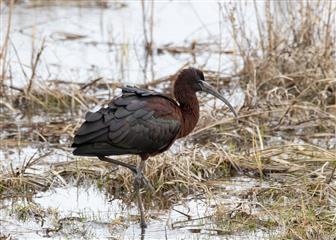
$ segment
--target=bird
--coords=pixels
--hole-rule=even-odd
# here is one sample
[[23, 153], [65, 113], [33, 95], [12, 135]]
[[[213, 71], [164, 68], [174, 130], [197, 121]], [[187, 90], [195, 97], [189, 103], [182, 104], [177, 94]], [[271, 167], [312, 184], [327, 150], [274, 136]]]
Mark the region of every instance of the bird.
[[[237, 114], [232, 106], [216, 89], [206, 82], [202, 70], [191, 67], [182, 70], [178, 73], [173, 84], [173, 97], [154, 91], [139, 88], [132, 86], [123, 87], [121, 96], [112, 99], [107, 106], [101, 107], [98, 111], [86, 113], [84, 122], [75, 133], [72, 146], [74, 155], [96, 157], [101, 160], [127, 168], [135, 174], [133, 184], [137, 199], [140, 216], [140, 226], [142, 230], [147, 227], [140, 189], [145, 187], [153, 191], [153, 187], [143, 173], [146, 161], [148, 158], [164, 152], [169, 149], [175, 140], [185, 137], [195, 128], [199, 118], [200, 109], [196, 93], [202, 91], [215, 96], [226, 104], [237, 118]], [[136, 155], [140, 156], [141, 162], [136, 166], [107, 156], [126, 155], [124, 154]]]

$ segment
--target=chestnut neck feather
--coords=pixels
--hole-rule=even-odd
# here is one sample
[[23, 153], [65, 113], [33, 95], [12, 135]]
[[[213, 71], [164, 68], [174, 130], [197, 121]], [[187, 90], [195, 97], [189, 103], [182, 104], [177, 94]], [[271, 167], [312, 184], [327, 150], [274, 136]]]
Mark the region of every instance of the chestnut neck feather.
[[188, 81], [183, 81], [183, 79], [178, 79], [175, 83], [174, 90], [174, 95], [176, 99], [180, 105], [180, 108], [182, 116], [181, 129], [179, 133], [178, 138], [179, 138], [183, 137], [187, 135], [193, 130], [197, 123], [199, 118], [199, 106], [196, 94], [196, 92], [189, 86]]

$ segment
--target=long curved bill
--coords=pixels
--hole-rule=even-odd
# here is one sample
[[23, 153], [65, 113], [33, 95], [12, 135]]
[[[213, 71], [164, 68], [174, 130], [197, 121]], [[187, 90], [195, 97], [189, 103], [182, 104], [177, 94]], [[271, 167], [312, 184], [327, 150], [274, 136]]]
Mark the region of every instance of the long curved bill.
[[211, 85], [204, 81], [200, 80], [200, 84], [201, 90], [212, 95], [216, 97], [225, 103], [233, 113], [236, 116], [234, 117], [238, 117], [238, 116], [231, 104], [213, 87]]

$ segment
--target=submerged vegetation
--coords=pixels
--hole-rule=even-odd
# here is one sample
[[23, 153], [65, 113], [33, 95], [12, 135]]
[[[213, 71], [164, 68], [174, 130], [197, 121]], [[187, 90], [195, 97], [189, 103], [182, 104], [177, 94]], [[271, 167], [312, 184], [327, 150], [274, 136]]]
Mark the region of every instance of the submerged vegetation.
[[[153, 41], [154, 2], [142, 1], [145, 61], [144, 73], [155, 71], [149, 65], [156, 55], [169, 54], [173, 56], [188, 55], [190, 60], [180, 65], [178, 69], [191, 65], [197, 65], [196, 57], [205, 51], [220, 59], [224, 55], [234, 56], [234, 66], [230, 76], [223, 72], [203, 68], [207, 80], [225, 90], [231, 86], [243, 88], [244, 100], [239, 106], [238, 120], [224, 113], [222, 107], [201, 95], [203, 112], [196, 130], [187, 138], [174, 145], [172, 150], [149, 160], [146, 167], [146, 175], [154, 187], [155, 193], [145, 193], [146, 207], [153, 210], [168, 209], [185, 197], [199, 195], [207, 199], [216, 199], [217, 195], [226, 192], [237, 196], [233, 207], [217, 202], [212, 211], [201, 222], [185, 213], [188, 221], [172, 224], [173, 228], [185, 228], [195, 232], [229, 236], [236, 233], [258, 230], [275, 230], [274, 239], [336, 239], [336, 107], [335, 4], [331, 1], [303, 1], [295, 3], [289, 0], [276, 2], [265, 1], [262, 5], [251, 1], [255, 11], [257, 31], [252, 33], [248, 26], [243, 3], [217, 3], [220, 17], [221, 35], [206, 42], [186, 42], [185, 46], [164, 45], [158, 46]], [[25, 73], [26, 66], [21, 65], [27, 84], [17, 87], [12, 76], [10, 52], [16, 51], [10, 40], [12, 14], [18, 1], [6, 1], [7, 31], [2, 29], [0, 92], [1, 130], [1, 147], [0, 200], [22, 198], [31, 199], [35, 194], [72, 183], [76, 186], [80, 185], [93, 184], [111, 198], [120, 198], [130, 205], [132, 188], [132, 174], [126, 170], [112, 168], [109, 164], [93, 159], [72, 157], [69, 143], [85, 112], [93, 106], [106, 103], [116, 92], [122, 82], [104, 80], [103, 76], [94, 77], [88, 81], [74, 82], [67, 79], [39, 79], [38, 71], [46, 46], [44, 40], [32, 53], [30, 71]], [[25, 204], [17, 203], [12, 210], [18, 219], [25, 221], [29, 218], [42, 219], [49, 214], [55, 223], [46, 235], [59, 231], [74, 219], [61, 220], [56, 209], [42, 209], [29, 201]], [[263, 184], [230, 193], [221, 181], [244, 175]], [[170, 93], [170, 85], [176, 73], [136, 85], [141, 87], [161, 90]], [[13, 158], [12, 150], [22, 148], [31, 144], [41, 148], [28, 158], [21, 159], [20, 164], [5, 163], [6, 159]], [[229, 27], [231, 50], [223, 49], [222, 26]], [[48, 161], [55, 149], [60, 149], [69, 155], [56, 162]], [[100, 1], [99, 7], [108, 8], [114, 5], [107, 1]], [[132, 163], [137, 161], [135, 155], [121, 158]], [[116, 9], [127, 8], [127, 2], [117, 2]], [[115, 220], [117, 224], [127, 222], [124, 217]], [[81, 37], [67, 34], [72, 42]], [[45, 1], [28, 1], [39, 6]], [[33, 119], [39, 116], [47, 116], [39, 122]], [[0, 239], [9, 237], [4, 229]], [[120, 56], [121, 61], [127, 56]]]

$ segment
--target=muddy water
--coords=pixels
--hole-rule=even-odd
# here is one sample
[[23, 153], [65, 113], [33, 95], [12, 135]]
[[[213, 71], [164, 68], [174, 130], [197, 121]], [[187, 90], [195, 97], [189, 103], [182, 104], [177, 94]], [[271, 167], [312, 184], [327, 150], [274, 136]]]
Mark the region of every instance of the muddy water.
[[[103, 190], [99, 190], [95, 184], [75, 186], [71, 182], [67, 182], [61, 187], [52, 187], [44, 192], [39, 192], [31, 197], [5, 198], [0, 201], [0, 233], [5, 236], [10, 236], [15, 239], [140, 239], [241, 239], [268, 239], [280, 232], [275, 229], [256, 228], [250, 230], [223, 232], [223, 225], [218, 225], [217, 221], [216, 210], [225, 208], [226, 212], [222, 219], [227, 219], [227, 214], [235, 211], [239, 205], [240, 210], [249, 214], [257, 214], [260, 209], [256, 207], [252, 199], [246, 199], [242, 197], [246, 192], [257, 189], [268, 188], [268, 184], [257, 179], [241, 176], [216, 181], [211, 184], [217, 189], [211, 197], [202, 194], [189, 196], [176, 203], [168, 209], [160, 210], [153, 208], [147, 210], [148, 222], [148, 227], [144, 233], [139, 227], [139, 218], [137, 206], [132, 203], [130, 205], [119, 199], [112, 199]], [[33, 166], [33, 173], [43, 172], [46, 167], [47, 161]], [[58, 162], [58, 155], [50, 158]]]
[[[16, 239], [134, 239], [248, 239], [267, 239], [278, 234], [278, 230], [261, 229], [257, 228], [253, 230], [235, 231], [226, 233], [217, 232], [224, 227], [217, 224], [216, 210], [225, 208], [227, 213], [232, 212], [239, 206], [240, 210], [249, 214], [257, 214], [260, 209], [254, 205], [253, 200], [244, 198], [244, 194], [252, 190], [268, 188], [269, 184], [258, 179], [242, 176], [213, 181], [211, 185], [216, 189], [211, 196], [201, 194], [189, 196], [176, 203], [168, 209], [160, 209], [152, 208], [147, 210], [148, 222], [148, 227], [144, 233], [140, 230], [138, 220], [138, 209], [133, 203], [129, 204], [120, 199], [113, 199], [103, 190], [99, 190], [94, 183], [77, 186], [70, 182], [65, 182], [62, 187], [52, 187], [44, 192], [39, 192], [28, 198], [23, 197], [15, 198], [5, 198], [0, 201], [0, 220], [1, 224], [0, 233], [5, 236], [10, 236]], [[20, 165], [18, 160], [25, 161], [33, 156], [40, 159], [27, 173], [37, 174], [42, 173], [50, 168], [48, 164], [74, 160], [66, 151], [59, 149], [54, 149], [44, 158], [46, 150], [36, 147], [22, 147], [20, 154], [12, 150], [7, 155], [3, 149], [1, 151], [7, 159], [17, 160], [12, 163], [13, 168]], [[2, 166], [6, 169], [10, 167]], [[223, 219], [228, 217], [223, 215]]]
[[[28, 0], [14, 6], [8, 56], [12, 77], [7, 84], [21, 87], [25, 85], [31, 74], [32, 58], [38, 51], [43, 40], [45, 46], [36, 74], [35, 84], [59, 81], [84, 83], [103, 76], [101, 81], [128, 84], [141, 83], [172, 74], [187, 63], [230, 75], [239, 69], [241, 60], [233, 55], [217, 54], [218, 50], [232, 51], [234, 45], [229, 41], [227, 21], [219, 12], [220, 5], [214, 3], [210, 4], [186, 2], [163, 2], [154, 4], [153, 43], [154, 49], [164, 46], [190, 47], [193, 41], [215, 51], [199, 51], [195, 57], [189, 53], [175, 54], [168, 53], [158, 54], [155, 49], [153, 56], [148, 58], [144, 49], [144, 26], [150, 36], [150, 4], [146, 4], [146, 24], [142, 22], [143, 15], [140, 3], [127, 1], [125, 6], [109, 3], [107, 8], [92, 6], [78, 6], [74, 4], [69, 6], [46, 4], [35, 6]], [[46, 192], [39, 192], [30, 199], [5, 199], [0, 202], [0, 234], [19, 239], [90, 239], [94, 238], [107, 239], [267, 239], [276, 233], [258, 229], [246, 232], [218, 235], [216, 223], [211, 218], [218, 204], [233, 210], [239, 202], [251, 209], [249, 201], [240, 198], [239, 193], [255, 187], [262, 187], [262, 183], [252, 178], [238, 177], [215, 183], [221, 188], [212, 198], [190, 196], [166, 210], [149, 210], [150, 219], [148, 229], [143, 234], [137, 223], [137, 207], [127, 205], [120, 200], [110, 200], [105, 193], [92, 186], [74, 186], [69, 183], [62, 188], [52, 188]], [[27, 146], [23, 145], [17, 148], [0, 148], [1, 169], [5, 170], [14, 169], [31, 158], [42, 157], [30, 173], [38, 174], [48, 169], [48, 164], [74, 160], [68, 148], [69, 140], [66, 135], [60, 142], [61, 148], [56, 148], [45, 143], [34, 142]], [[230, 85], [231, 89], [223, 93], [236, 108], [244, 103], [244, 93], [234, 80]], [[1, 27], [1, 35], [8, 24], [8, 9], [2, 4]], [[40, 116], [36, 116], [33, 123], [48, 121]], [[248, 11], [246, 17], [253, 23], [253, 11]], [[204, 107], [212, 107], [215, 103], [211, 100]], [[246, 8], [251, 10], [254, 6], [246, 5]], [[1, 138], [7, 133], [2, 131]], [[216, 102], [217, 106], [222, 103]]]
[[[151, 6], [148, 2], [145, 7], [145, 25], [142, 20], [143, 16], [141, 4], [137, 2], [126, 2], [126, 6], [121, 6], [111, 3], [109, 8], [89, 7], [79, 7], [75, 4], [68, 6], [45, 4], [39, 7], [34, 7], [29, 0], [15, 6], [13, 10], [10, 47], [8, 58], [11, 62], [13, 84], [19, 86], [26, 83], [27, 79], [25, 75], [30, 76], [31, 70], [32, 55], [36, 54], [44, 40], [45, 46], [38, 69], [36, 78], [40, 81], [60, 80], [74, 82], [84, 82], [103, 76], [104, 81], [121, 82], [128, 84], [139, 83], [169, 75], [188, 63], [208, 69], [230, 74], [239, 69], [240, 59], [230, 54], [216, 54], [217, 51], [233, 51], [233, 44], [230, 40], [229, 20], [221, 15], [222, 7], [216, 3], [169, 2], [155, 3], [153, 7], [153, 24], [150, 24], [151, 12]], [[149, 39], [152, 25], [153, 49], [165, 46], [189, 47], [193, 42], [204, 45], [204, 51], [198, 51], [196, 57], [189, 54], [159, 54], [154, 50], [153, 59], [149, 59], [146, 67], [146, 52], [144, 48], [144, 27]], [[247, 3], [246, 7], [246, 16], [253, 30], [254, 26], [253, 6]], [[6, 29], [8, 22], [6, 14], [6, 5], [3, 4], [2, 29]]]
[[[216, 224], [211, 218], [216, 208], [219, 204], [233, 210], [239, 203], [252, 211], [258, 211], [251, 208], [251, 203], [238, 197], [239, 193], [255, 187], [262, 187], [266, 183], [261, 183], [257, 180], [244, 177], [237, 177], [217, 183], [224, 187], [213, 199], [191, 196], [174, 205], [170, 210], [151, 210], [147, 213], [150, 217], [148, 228], [142, 232], [136, 219], [137, 213], [136, 205], [127, 206], [120, 200], [110, 200], [102, 192], [91, 186], [85, 187], [68, 186], [54, 189], [35, 195], [30, 201], [2, 200], [0, 214], [2, 233], [20, 239], [40, 239], [47, 238], [56, 239], [63, 238], [76, 239], [80, 238], [89, 239], [95, 238], [104, 239], [144, 239], [259, 239], [267, 239], [276, 234], [274, 230], [257, 229], [253, 231], [235, 233], [228, 235], [218, 235]], [[34, 209], [34, 213], [30, 213], [24, 220], [18, 219], [24, 206], [30, 206], [30, 209]]]

